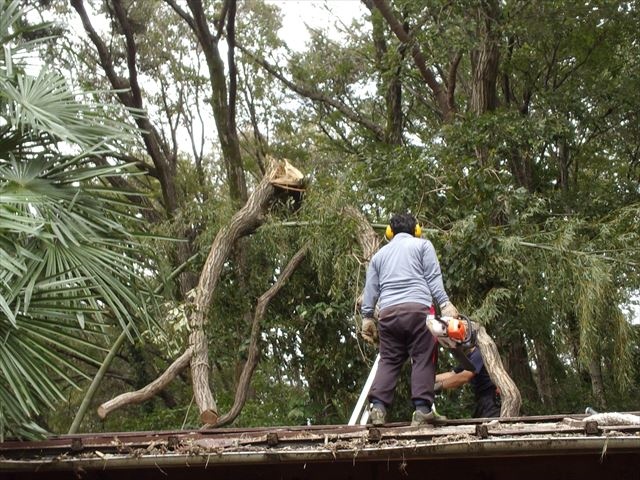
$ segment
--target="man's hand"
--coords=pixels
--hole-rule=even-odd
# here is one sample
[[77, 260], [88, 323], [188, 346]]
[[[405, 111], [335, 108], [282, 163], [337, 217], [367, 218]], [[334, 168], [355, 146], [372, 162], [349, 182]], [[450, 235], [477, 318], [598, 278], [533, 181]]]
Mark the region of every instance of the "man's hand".
[[456, 307], [449, 301], [448, 301], [441, 305], [440, 304], [441, 315], [444, 317], [450, 317], [457, 318], [459, 317], [459, 313]]
[[374, 318], [363, 318], [362, 323], [362, 330], [361, 334], [363, 339], [367, 342], [373, 345], [373, 344], [377, 343], [378, 339], [378, 333], [376, 324]]
[[441, 382], [435, 382], [434, 387], [434, 393], [441, 393], [443, 389], [443, 383]]

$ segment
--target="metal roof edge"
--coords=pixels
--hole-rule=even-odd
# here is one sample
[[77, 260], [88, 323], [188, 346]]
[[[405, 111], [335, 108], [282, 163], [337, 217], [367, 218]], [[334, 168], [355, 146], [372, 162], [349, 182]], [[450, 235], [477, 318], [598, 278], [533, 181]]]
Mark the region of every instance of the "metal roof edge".
[[359, 446], [346, 447], [339, 445], [284, 447], [244, 451], [213, 451], [194, 453], [168, 453], [134, 456], [117, 453], [86, 452], [92, 456], [73, 457], [62, 455], [47, 458], [26, 460], [13, 460], [0, 457], [0, 471], [61, 471], [78, 469], [91, 470], [178, 467], [212, 467], [217, 465], [270, 464], [325, 462], [366, 462], [397, 460], [443, 460], [453, 458], [479, 458], [547, 456], [552, 457], [568, 455], [589, 454], [602, 456], [629, 453], [640, 454], [640, 436], [610, 434], [603, 436], [578, 437], [566, 436], [535, 438], [467, 440], [443, 443], [411, 441], [385, 444], [366, 443]]

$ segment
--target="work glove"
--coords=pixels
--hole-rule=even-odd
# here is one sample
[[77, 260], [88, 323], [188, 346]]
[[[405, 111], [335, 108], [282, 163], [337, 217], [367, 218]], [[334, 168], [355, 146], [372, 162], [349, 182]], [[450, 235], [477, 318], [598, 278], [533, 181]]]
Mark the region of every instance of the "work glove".
[[459, 317], [459, 313], [456, 307], [449, 301], [448, 301], [441, 305], [440, 304], [441, 315], [444, 317], [450, 317], [457, 318]]
[[377, 343], [378, 339], [378, 332], [376, 324], [374, 318], [363, 318], [362, 323], [362, 329], [361, 334], [363, 339], [368, 343], [373, 344]]

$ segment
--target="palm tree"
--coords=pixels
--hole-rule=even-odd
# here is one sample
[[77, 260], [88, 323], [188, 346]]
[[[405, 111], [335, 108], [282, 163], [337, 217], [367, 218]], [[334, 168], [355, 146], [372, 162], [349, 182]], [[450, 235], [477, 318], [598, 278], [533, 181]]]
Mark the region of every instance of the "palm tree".
[[146, 295], [139, 289], [144, 276], [142, 248], [130, 231], [139, 217], [124, 192], [108, 187], [109, 177], [133, 174], [130, 167], [114, 160], [114, 152], [125, 147], [133, 137], [131, 127], [117, 119], [118, 115], [105, 105], [93, 101], [90, 95], [79, 96], [73, 93], [62, 76], [44, 67], [36, 68], [29, 61], [40, 41], [22, 40], [25, 29], [40, 31], [44, 27], [25, 27], [24, 12], [16, 0], [0, 1], [0, 84], [0, 442], [5, 435], [24, 436], [37, 429], [36, 420], [43, 408], [52, 408], [63, 396], [64, 388], [76, 385], [76, 379], [86, 377], [86, 362], [93, 363], [115, 329], [125, 328], [135, 318], [144, 318]]

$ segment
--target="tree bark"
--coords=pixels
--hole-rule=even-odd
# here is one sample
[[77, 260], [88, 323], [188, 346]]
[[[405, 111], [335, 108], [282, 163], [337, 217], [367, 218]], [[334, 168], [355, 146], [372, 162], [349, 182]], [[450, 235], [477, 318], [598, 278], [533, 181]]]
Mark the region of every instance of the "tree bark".
[[476, 13], [477, 36], [480, 40], [480, 45], [471, 52], [472, 77], [473, 75], [470, 106], [471, 110], [477, 115], [481, 115], [486, 112], [495, 110], [497, 106], [497, 78], [499, 58], [499, 33], [495, 27], [498, 23], [499, 9], [498, 0], [481, 1]]
[[202, 422], [208, 424], [215, 424], [218, 418], [217, 407], [209, 385], [209, 372], [208, 343], [205, 331], [208, 321], [209, 307], [222, 270], [223, 265], [230, 253], [237, 239], [254, 231], [263, 221], [264, 210], [271, 200], [274, 192], [274, 188], [269, 181], [269, 176], [265, 176], [242, 209], [234, 215], [229, 225], [220, 230], [212, 245], [207, 259], [204, 264], [196, 291], [196, 296], [193, 306], [193, 312], [189, 319], [191, 331], [189, 338], [189, 344], [193, 351], [193, 356], [191, 360], [191, 369], [195, 401], [199, 408]]
[[192, 349], [189, 348], [177, 359], [155, 380], [141, 389], [133, 392], [127, 392], [116, 397], [100, 405], [97, 410], [98, 416], [103, 420], [110, 412], [127, 405], [141, 403], [156, 395], [168, 385], [189, 363], [192, 357]]
[[504, 368], [497, 347], [483, 326], [477, 327], [477, 342], [484, 361], [485, 366], [493, 382], [499, 390], [502, 402], [500, 417], [510, 417], [519, 416], [522, 401], [520, 393], [516, 385]]
[[349, 206], [344, 208], [344, 214], [356, 221], [356, 236], [359, 244], [362, 250], [362, 258], [367, 265], [371, 258], [379, 248], [381, 242], [379, 234], [377, 235], [364, 215], [358, 210], [351, 206]]
[[[479, 46], [471, 52], [472, 79], [470, 105], [471, 111], [478, 116], [496, 109], [497, 105], [497, 77], [499, 56], [498, 35], [494, 26], [497, 22], [499, 8], [497, 0], [482, 1], [476, 11], [477, 36], [480, 41]], [[485, 144], [478, 144], [475, 149], [480, 166], [484, 166], [488, 164], [490, 146]]]
[[539, 389], [539, 395], [548, 410], [555, 410], [556, 405], [559, 394], [558, 389], [554, 387], [559, 384], [564, 380], [565, 372], [564, 366], [555, 353], [554, 348], [552, 334], [551, 330], [546, 328], [539, 331], [533, 339], [533, 348], [535, 355], [535, 360], [537, 367], [537, 374]]
[[524, 398], [533, 401], [538, 401], [538, 391], [531, 370], [529, 363], [529, 358], [522, 334], [517, 332], [508, 337], [504, 351], [506, 358], [506, 367], [513, 377], [519, 386], [521, 394]]
[[[351, 206], [347, 206], [343, 211], [346, 216], [352, 219], [356, 222], [356, 238], [362, 250], [361, 260], [361, 266], [365, 271], [371, 259], [379, 248], [381, 241], [380, 236], [376, 234], [371, 225], [361, 211]], [[359, 313], [363, 297], [363, 292], [361, 292], [355, 302], [355, 309]]]
[[535, 361], [537, 369], [536, 373], [539, 396], [547, 408], [553, 409], [554, 407], [553, 382], [552, 377], [552, 367], [550, 363], [550, 357], [548, 354], [546, 345], [541, 341], [537, 339], [533, 339], [533, 346], [535, 354]]

